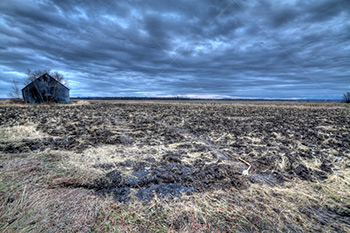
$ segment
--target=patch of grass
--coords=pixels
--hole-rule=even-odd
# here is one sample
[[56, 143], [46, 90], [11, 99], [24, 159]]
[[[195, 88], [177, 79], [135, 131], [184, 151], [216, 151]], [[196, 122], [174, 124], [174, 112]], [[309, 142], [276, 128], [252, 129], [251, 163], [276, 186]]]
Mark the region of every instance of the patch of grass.
[[89, 230], [95, 220], [98, 206], [97, 198], [92, 191], [79, 188], [66, 188], [61, 183], [80, 182], [82, 177], [76, 172], [70, 169], [62, 169], [60, 163], [55, 159], [43, 159], [44, 157], [51, 158], [50, 154], [34, 154], [21, 158], [10, 159], [3, 156], [1, 160], [7, 163], [1, 170], [0, 175], [0, 232], [34, 231], [37, 232], [50, 230], [53, 231], [85, 231]]
[[37, 130], [37, 126], [33, 124], [30, 124], [26, 125], [21, 125], [9, 127], [3, 126], [0, 127], [0, 142], [18, 142], [27, 139], [33, 140], [34, 139], [41, 139], [49, 135], [47, 135]]
[[90, 105], [90, 101], [86, 100], [72, 100], [71, 103], [73, 105]]
[[316, 185], [312, 185], [313, 188], [318, 191], [322, 190], [322, 185], [318, 184], [314, 184]]

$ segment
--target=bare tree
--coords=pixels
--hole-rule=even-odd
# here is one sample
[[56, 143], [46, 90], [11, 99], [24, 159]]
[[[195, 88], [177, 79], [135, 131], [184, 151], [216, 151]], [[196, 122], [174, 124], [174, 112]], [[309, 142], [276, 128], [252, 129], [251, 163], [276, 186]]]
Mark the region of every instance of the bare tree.
[[[59, 83], [64, 84], [66, 87], [66, 80], [63, 75], [57, 72], [51, 72], [50, 69], [37, 70], [31, 71], [29, 68], [26, 73], [27, 75], [25, 82], [26, 85], [30, 84], [31, 86], [30, 88], [25, 90], [25, 96], [29, 96], [27, 94], [37, 103], [50, 102], [54, 102], [58, 101], [58, 98], [60, 94], [60, 87]], [[40, 83], [36, 82], [32, 82], [44, 74], [48, 74], [49, 75], [57, 81], [53, 81], [55, 82], [49, 81], [45, 84]]]
[[11, 98], [20, 99], [21, 97], [21, 93], [17, 83], [14, 79], [11, 87], [10, 93], [8, 93], [8, 96]]
[[66, 83], [66, 80], [63, 75], [57, 72], [53, 72], [49, 73], [51, 76], [61, 83]]
[[63, 75], [57, 72], [51, 72], [51, 70], [49, 69], [36, 70], [32, 71], [29, 68], [26, 73], [27, 75], [27, 79], [25, 81], [25, 85], [29, 84], [37, 78], [46, 73], [53, 77], [54, 78], [61, 83], [66, 83], [66, 80]]
[[348, 93], [343, 94], [343, 99], [346, 103], [350, 103], [350, 92], [346, 92]]

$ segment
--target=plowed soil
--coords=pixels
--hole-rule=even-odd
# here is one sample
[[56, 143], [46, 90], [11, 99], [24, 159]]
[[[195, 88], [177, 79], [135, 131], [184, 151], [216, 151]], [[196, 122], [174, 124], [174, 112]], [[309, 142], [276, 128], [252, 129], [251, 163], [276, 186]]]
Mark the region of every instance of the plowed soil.
[[[284, 232], [323, 231], [347, 232], [350, 228], [350, 110], [348, 105], [339, 103], [295, 102], [283, 102], [143, 101], [93, 101], [82, 104], [58, 105], [0, 105], [0, 229], [11, 232], [34, 226], [35, 231], [47, 231], [54, 224], [56, 231], [62, 231], [80, 221], [75, 229], [96, 229], [100, 231], [110, 232], [120, 228], [124, 231], [158, 232], [225, 232], [280, 231]], [[41, 210], [51, 208], [45, 217]]]
[[[349, 159], [350, 151], [350, 120], [348, 108], [325, 108], [321, 106], [296, 107], [292, 105], [240, 105], [209, 103], [102, 103], [98, 102], [87, 105], [75, 106], [28, 106], [24, 107], [12, 106], [0, 108], [0, 125], [8, 127], [30, 124], [35, 124], [38, 131], [45, 133], [46, 137], [39, 139], [24, 139], [15, 143], [7, 142], [1, 143], [0, 150], [6, 154], [44, 151], [48, 148], [52, 150], [70, 151], [82, 156], [87, 149], [108, 145], [115, 146], [117, 155], [123, 157], [123, 161], [113, 160], [113, 155], [109, 162], [93, 163], [91, 167], [100, 170], [103, 176], [88, 184], [69, 184], [96, 190], [96, 194], [112, 194], [117, 201], [128, 202], [131, 196], [135, 196], [140, 200], [148, 201], [156, 195], [162, 198], [171, 198], [209, 190], [227, 189], [233, 187], [237, 189], [245, 189], [253, 183], [283, 186], [285, 182], [299, 179], [317, 183], [326, 179], [333, 171], [334, 163]], [[318, 166], [309, 167], [307, 161], [319, 159]], [[109, 161], [107, 157], [100, 160]]]

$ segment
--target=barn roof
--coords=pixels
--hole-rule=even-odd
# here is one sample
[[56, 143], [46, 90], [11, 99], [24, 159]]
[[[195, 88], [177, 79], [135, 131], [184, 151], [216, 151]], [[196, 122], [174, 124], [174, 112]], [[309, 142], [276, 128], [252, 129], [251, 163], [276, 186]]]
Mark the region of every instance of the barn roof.
[[57, 80], [47, 73], [44, 73], [44, 74], [40, 76], [25, 86], [22, 90], [23, 93], [23, 89], [24, 90], [34, 82], [40, 78], [44, 76], [48, 76], [55, 81], [67, 89], [70, 90], [70, 88], [69, 88], [61, 83], [62, 82], [57, 81]]

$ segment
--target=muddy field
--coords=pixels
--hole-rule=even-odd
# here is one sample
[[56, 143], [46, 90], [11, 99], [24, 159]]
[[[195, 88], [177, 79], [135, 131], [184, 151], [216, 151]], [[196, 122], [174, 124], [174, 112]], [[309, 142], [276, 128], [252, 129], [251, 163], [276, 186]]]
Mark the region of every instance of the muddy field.
[[[293, 194], [292, 184], [301, 184], [311, 187], [315, 200], [323, 184], [327, 184], [336, 177], [341, 180], [342, 194], [335, 194], [331, 202], [304, 202], [310, 205], [301, 204], [291, 211], [298, 215], [306, 218], [320, 226], [329, 225], [328, 230], [347, 231], [350, 223], [349, 180], [345, 175], [350, 173], [350, 108], [343, 104], [246, 102], [248, 103], [212, 102], [92, 102], [87, 104], [36, 106], [0, 106], [0, 127], [4, 136], [0, 142], [0, 152], [3, 157], [8, 159], [13, 155], [40, 155], [45, 154], [56, 161], [64, 161], [65, 166], [75, 170], [87, 172], [91, 175], [85, 179], [61, 180], [46, 184], [50, 188], [84, 189], [100, 198], [112, 197], [116, 203], [125, 203], [129, 205], [138, 201], [146, 206], [155, 199], [167, 203], [210, 193], [221, 193], [220, 199], [228, 198], [229, 193], [250, 193], [254, 201], [235, 198], [234, 205], [236, 209], [248, 204], [264, 213], [264, 208], [258, 204], [275, 205], [261, 197], [253, 195], [255, 189], [269, 190], [269, 196], [282, 199], [281, 194], [274, 190], [288, 190]], [[298, 227], [298, 223], [284, 219], [277, 230], [289, 231], [308, 230]], [[258, 225], [253, 230], [268, 229], [267, 225], [274, 225], [267, 220], [266, 225], [258, 223], [264, 216], [248, 216], [249, 223]], [[286, 209], [275, 207], [272, 213], [279, 215]], [[2, 160], [0, 169], [6, 172], [7, 161]], [[295, 202], [287, 197], [284, 201]], [[237, 227], [239, 232], [247, 229]]]

